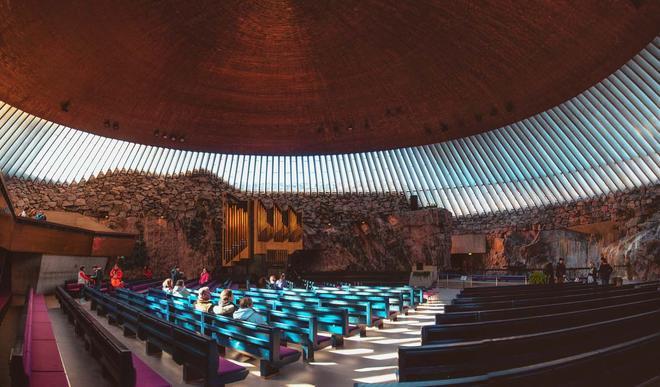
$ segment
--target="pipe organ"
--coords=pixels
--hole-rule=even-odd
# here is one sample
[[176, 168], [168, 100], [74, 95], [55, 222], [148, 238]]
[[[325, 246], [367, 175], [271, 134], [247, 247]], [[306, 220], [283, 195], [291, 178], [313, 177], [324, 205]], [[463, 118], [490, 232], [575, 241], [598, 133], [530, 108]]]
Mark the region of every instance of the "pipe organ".
[[231, 266], [242, 260], [253, 258], [254, 255], [277, 256], [280, 261], [295, 251], [303, 249], [302, 240], [303, 234], [301, 216], [291, 206], [285, 210], [275, 205], [269, 208], [261, 201], [257, 199], [245, 201], [239, 200], [229, 196], [223, 204], [224, 224], [222, 235], [222, 266]]

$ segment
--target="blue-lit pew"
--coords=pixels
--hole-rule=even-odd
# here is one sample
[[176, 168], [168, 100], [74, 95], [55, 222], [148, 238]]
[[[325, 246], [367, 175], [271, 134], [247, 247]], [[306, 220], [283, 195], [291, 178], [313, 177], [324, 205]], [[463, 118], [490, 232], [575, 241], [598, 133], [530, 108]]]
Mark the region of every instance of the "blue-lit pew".
[[134, 298], [134, 305], [144, 305], [145, 310], [170, 321], [182, 327], [212, 337], [220, 347], [228, 347], [240, 352], [260, 359], [260, 374], [265, 377], [276, 373], [282, 366], [297, 361], [301, 355], [300, 351], [280, 345], [282, 334], [281, 328], [255, 324], [227, 317], [210, 314], [197, 311], [185, 300], [173, 300], [157, 297], [155, 292], [150, 291], [148, 295], [137, 294], [126, 291], [121, 291], [123, 297]]
[[[389, 315], [389, 302], [388, 298], [369, 295], [362, 296], [346, 294], [319, 294], [313, 297], [302, 297], [282, 296], [276, 293], [266, 292], [246, 292], [236, 291], [233, 296], [238, 300], [240, 297], [247, 296], [252, 298], [253, 302], [270, 304], [275, 301], [285, 304], [304, 306], [308, 308], [316, 308], [320, 306], [345, 309], [348, 313], [350, 324], [357, 325], [376, 326], [382, 329], [382, 319]], [[364, 335], [365, 329], [359, 329], [361, 335]]]
[[[349, 296], [353, 299], [363, 298], [363, 301], [378, 301], [372, 305], [372, 309], [376, 311], [376, 316], [384, 318], [389, 318], [396, 322], [397, 313], [403, 313], [407, 314], [408, 306], [405, 306], [402, 293], [398, 292], [386, 292], [384, 291], [378, 292], [356, 291], [348, 290], [318, 290], [316, 295], [320, 298], [334, 298], [329, 296], [334, 294], [335, 298], [345, 299], [344, 296]], [[384, 302], [380, 304], [380, 297], [387, 298], [389, 306], [386, 308]], [[378, 311], [387, 309], [387, 313], [383, 312], [381, 315]], [[373, 297], [379, 297], [378, 299]]]
[[[287, 313], [280, 311], [273, 310], [273, 307], [262, 304], [254, 304], [255, 309], [265, 315], [269, 326], [282, 329], [281, 338], [283, 342], [299, 344], [303, 351], [303, 360], [308, 361], [314, 361], [314, 351], [331, 345], [332, 341], [330, 337], [319, 335], [317, 316], [307, 316]], [[185, 314], [194, 309], [192, 303], [197, 298], [194, 294], [188, 299], [171, 295], [152, 288], [146, 298], [150, 303], [147, 307], [164, 318], [172, 320], [177, 318], [181, 321], [190, 322], [190, 316], [174, 316], [174, 314]], [[217, 294], [210, 299], [215, 306], [220, 300]]]
[[[247, 369], [234, 363], [230, 362], [219, 356], [217, 343], [210, 337], [198, 334], [176, 326], [173, 323], [141, 311], [134, 307], [125, 304], [122, 300], [100, 292], [94, 288], [84, 287], [84, 293], [91, 301], [91, 308], [101, 315], [106, 314], [109, 320], [124, 325], [124, 335], [136, 336], [145, 341], [147, 354], [156, 354], [164, 351], [170, 353], [175, 361], [183, 366], [183, 381], [188, 382], [204, 378], [204, 386], [220, 386], [245, 379], [248, 373]], [[145, 295], [134, 293], [138, 297], [143, 299]], [[122, 289], [127, 295], [131, 292]]]

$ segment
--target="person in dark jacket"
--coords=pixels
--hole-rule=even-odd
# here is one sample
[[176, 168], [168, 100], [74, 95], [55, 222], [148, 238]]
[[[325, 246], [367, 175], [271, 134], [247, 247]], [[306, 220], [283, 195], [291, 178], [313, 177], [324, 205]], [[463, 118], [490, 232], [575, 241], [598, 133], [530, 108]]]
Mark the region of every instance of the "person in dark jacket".
[[543, 268], [543, 273], [545, 274], [546, 278], [547, 284], [554, 284], [554, 268], [552, 263], [549, 259], [548, 261]]
[[98, 266], [94, 276], [95, 283], [95, 287], [96, 289], [100, 289], [101, 288], [104, 275], [104, 271], [102, 267]]
[[179, 269], [178, 265], [172, 269], [170, 274], [171, 274], [170, 278], [172, 279], [172, 282], [176, 284], [176, 283], [179, 279], [183, 279], [183, 274]]
[[608, 263], [606, 258], [603, 256], [601, 256], [601, 264], [599, 270], [599, 275], [601, 280], [601, 284], [604, 285], [609, 285], [610, 281], [610, 276], [613, 271], [613, 270], [612, 266]]
[[566, 271], [566, 267], [563, 258], [560, 258], [555, 270], [556, 274], [556, 280], [558, 284], [561, 284], [565, 282]]

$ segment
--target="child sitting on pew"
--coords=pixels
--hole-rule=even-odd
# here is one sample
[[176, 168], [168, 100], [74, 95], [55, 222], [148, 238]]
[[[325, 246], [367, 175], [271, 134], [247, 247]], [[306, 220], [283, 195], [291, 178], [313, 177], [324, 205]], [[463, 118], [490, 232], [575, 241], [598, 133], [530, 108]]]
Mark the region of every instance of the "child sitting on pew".
[[213, 314], [220, 315], [228, 317], [232, 317], [236, 310], [236, 306], [233, 302], [233, 292], [229, 289], [224, 289], [220, 295], [220, 301], [219, 305], [213, 307]]
[[210, 299], [211, 297], [211, 293], [209, 287], [203, 287], [198, 290], [198, 298], [195, 303], [194, 306], [196, 310], [204, 312], [209, 312], [213, 306]]
[[239, 302], [240, 309], [233, 314], [233, 318], [258, 324], [266, 325], [267, 323], [266, 318], [260, 314], [255, 311], [252, 307], [253, 303], [250, 297], [243, 297]]
[[172, 294], [175, 296], [183, 297], [188, 298], [189, 294], [190, 296], [190, 291], [185, 287], [185, 283], [184, 280], [179, 279], [181, 280], [177, 280], [176, 284], [172, 290]]

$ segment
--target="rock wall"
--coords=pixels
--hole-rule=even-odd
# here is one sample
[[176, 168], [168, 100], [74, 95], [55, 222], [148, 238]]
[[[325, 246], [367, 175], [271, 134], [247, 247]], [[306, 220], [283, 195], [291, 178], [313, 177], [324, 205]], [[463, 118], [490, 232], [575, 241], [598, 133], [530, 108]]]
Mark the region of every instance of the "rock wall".
[[[139, 233], [139, 240], [133, 257], [128, 258], [135, 267], [149, 263], [156, 273], [163, 274], [176, 262], [188, 273], [196, 273], [201, 266], [215, 267], [221, 252], [222, 205], [227, 193], [243, 199], [250, 196], [231, 187], [213, 175], [206, 173], [161, 177], [135, 173], [115, 172], [75, 184], [65, 185], [47, 184], [14, 178], [6, 181], [15, 208], [33, 207], [45, 210], [74, 211], [96, 218], [102, 223], [115, 230]], [[409, 204], [405, 196], [397, 194], [366, 195], [286, 194], [259, 195], [262, 200], [276, 203], [282, 207], [291, 205], [303, 215], [305, 249], [312, 252], [310, 260], [304, 264], [308, 271], [321, 271], [343, 269], [349, 266], [365, 271], [382, 270], [409, 270], [411, 263], [429, 261], [447, 262], [449, 258], [451, 219], [450, 212], [440, 209], [409, 211]]]
[[452, 233], [457, 234], [485, 234], [487, 243], [484, 266], [490, 268], [518, 266], [537, 268], [549, 259], [554, 261], [560, 257], [566, 258], [568, 266], [585, 267], [589, 261], [596, 262], [602, 253], [615, 265], [624, 265], [627, 256], [634, 268], [638, 278], [660, 278], [660, 214], [660, 185], [624, 192], [620, 192], [605, 196], [556, 206], [472, 217], [455, 218]]

